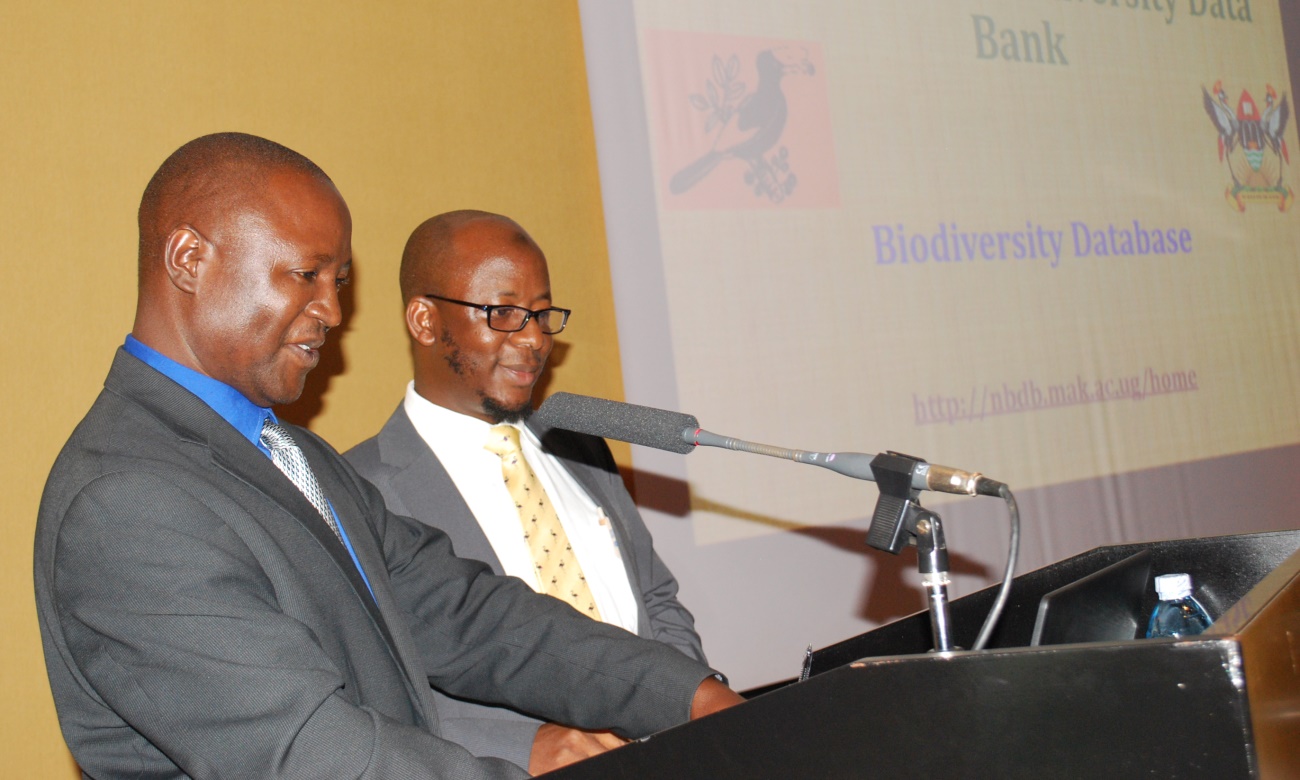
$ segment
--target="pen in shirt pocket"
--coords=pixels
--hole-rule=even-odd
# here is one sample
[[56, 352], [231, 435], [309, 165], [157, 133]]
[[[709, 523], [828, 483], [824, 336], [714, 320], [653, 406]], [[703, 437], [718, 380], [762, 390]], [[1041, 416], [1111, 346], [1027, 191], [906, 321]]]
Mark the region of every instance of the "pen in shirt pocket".
[[599, 517], [599, 523], [608, 533], [612, 547], [618, 553], [621, 559], [621, 546], [617, 535], [613, 527], [612, 523], [603, 509], [598, 507]]

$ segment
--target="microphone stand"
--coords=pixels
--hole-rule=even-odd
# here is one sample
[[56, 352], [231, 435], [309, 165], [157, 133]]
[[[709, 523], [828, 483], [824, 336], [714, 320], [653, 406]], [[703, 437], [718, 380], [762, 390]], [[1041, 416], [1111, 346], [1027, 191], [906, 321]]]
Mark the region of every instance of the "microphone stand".
[[950, 635], [948, 588], [950, 583], [948, 555], [940, 517], [935, 513], [917, 507], [916, 519], [911, 522], [918, 553], [918, 569], [928, 593], [930, 619], [936, 652], [946, 652], [954, 649]]
[[912, 487], [914, 471], [926, 464], [924, 460], [894, 452], [888, 452], [875, 456], [870, 466], [881, 491], [866, 540], [870, 546], [897, 555], [904, 546], [916, 545], [918, 553], [918, 570], [927, 591], [931, 625], [936, 651], [943, 652], [953, 650], [949, 612], [948, 586], [950, 582], [949, 560], [940, 516], [920, 506], [919, 491]]

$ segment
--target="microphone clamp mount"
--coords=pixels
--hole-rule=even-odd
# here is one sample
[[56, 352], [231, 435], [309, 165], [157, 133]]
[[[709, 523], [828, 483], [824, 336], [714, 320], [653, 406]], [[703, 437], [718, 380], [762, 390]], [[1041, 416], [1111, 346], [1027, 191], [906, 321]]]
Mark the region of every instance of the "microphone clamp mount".
[[936, 513], [920, 506], [918, 489], [914, 487], [916, 474], [924, 469], [928, 472], [933, 471], [924, 460], [892, 451], [875, 456], [870, 464], [879, 489], [879, 496], [866, 539], [868, 545], [897, 556], [907, 544], [915, 544], [918, 555], [918, 570], [927, 593], [932, 632], [936, 652], [952, 651], [948, 590], [950, 582], [949, 560], [941, 519]]

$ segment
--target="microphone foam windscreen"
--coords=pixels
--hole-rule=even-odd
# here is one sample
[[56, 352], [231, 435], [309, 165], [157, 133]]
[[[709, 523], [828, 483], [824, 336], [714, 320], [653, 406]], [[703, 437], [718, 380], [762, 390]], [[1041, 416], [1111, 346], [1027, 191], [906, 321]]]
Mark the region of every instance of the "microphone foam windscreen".
[[550, 396], [533, 415], [533, 420], [545, 427], [564, 429], [683, 454], [693, 452], [695, 445], [683, 437], [683, 432], [692, 432], [699, 427], [697, 418], [690, 415], [631, 404], [561, 392]]

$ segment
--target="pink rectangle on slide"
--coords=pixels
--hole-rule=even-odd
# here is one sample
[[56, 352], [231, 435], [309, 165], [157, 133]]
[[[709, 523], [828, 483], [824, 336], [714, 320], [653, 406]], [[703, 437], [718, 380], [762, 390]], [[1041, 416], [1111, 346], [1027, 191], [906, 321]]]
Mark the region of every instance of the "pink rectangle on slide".
[[820, 43], [665, 30], [644, 31], [645, 74], [659, 190], [665, 209], [835, 208], [840, 205], [824, 58]]

